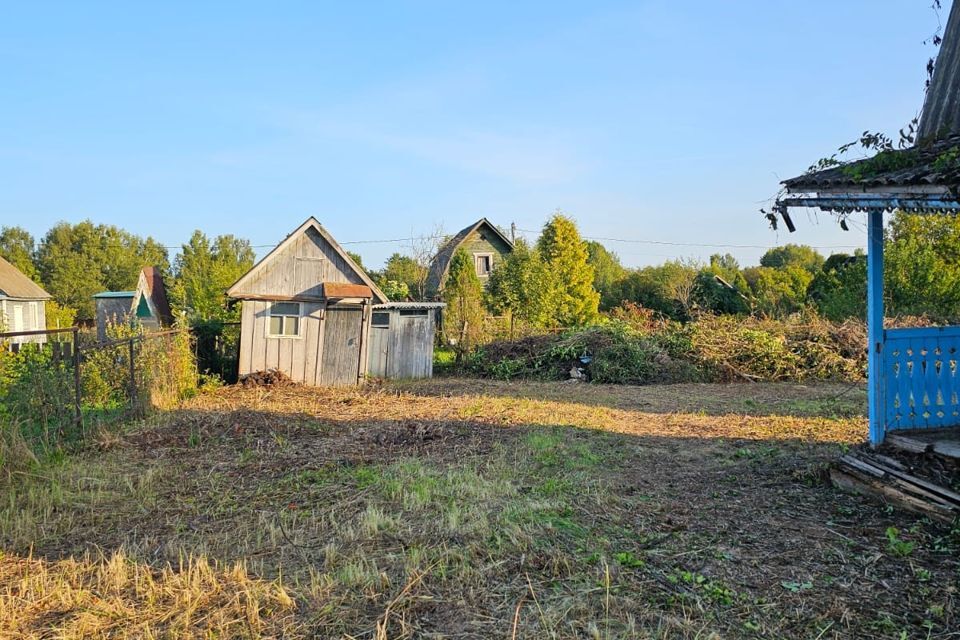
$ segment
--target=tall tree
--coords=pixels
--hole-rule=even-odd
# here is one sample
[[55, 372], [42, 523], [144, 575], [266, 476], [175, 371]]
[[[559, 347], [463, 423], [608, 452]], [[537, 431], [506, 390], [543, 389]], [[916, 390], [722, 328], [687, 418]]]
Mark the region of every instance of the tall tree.
[[660, 265], [641, 268], [630, 273], [619, 284], [616, 291], [620, 301], [630, 301], [678, 320], [689, 319], [696, 291], [697, 278], [702, 266], [699, 262], [692, 260], [669, 260]]
[[754, 309], [758, 312], [775, 317], [779, 317], [799, 311], [806, 306], [809, 285], [815, 276], [799, 265], [794, 264], [783, 268], [774, 268], [761, 266], [745, 269], [743, 273], [753, 297]]
[[588, 263], [593, 267], [594, 273], [593, 285], [595, 290], [599, 292], [601, 297], [600, 308], [607, 309], [612, 308], [622, 301], [616, 299], [616, 285], [626, 276], [627, 271], [621, 263], [618, 256], [596, 241], [587, 241]]
[[716, 313], [729, 314], [741, 314], [749, 311], [749, 305], [745, 295], [748, 290], [748, 286], [739, 267], [737, 260], [730, 254], [715, 254], [710, 257], [710, 263], [699, 271], [696, 278], [694, 296], [699, 308]]
[[413, 258], [395, 252], [388, 258], [383, 269], [372, 275], [375, 281], [386, 293], [386, 289], [390, 289], [399, 294], [406, 290], [402, 297], [397, 297], [387, 294], [392, 299], [397, 299], [401, 300], [414, 293], [418, 292], [423, 268]]
[[545, 298], [548, 296], [549, 282], [546, 271], [538, 253], [532, 249], [523, 238], [517, 238], [512, 252], [508, 254], [500, 266], [491, 273], [485, 292], [487, 307], [495, 314], [508, 314], [510, 319], [510, 329], [513, 336], [516, 321], [534, 327], [541, 327], [549, 323]]
[[41, 241], [37, 253], [37, 262], [41, 279], [47, 290], [59, 304], [77, 309], [77, 317], [82, 320], [94, 318], [93, 294], [103, 291], [131, 290], [135, 286], [141, 269], [145, 266], [157, 266], [163, 274], [170, 272], [166, 249], [152, 238], [144, 239], [111, 225], [95, 225], [89, 220], [74, 225], [63, 221], [50, 229]]
[[458, 249], [451, 260], [446, 283], [443, 293], [443, 299], [446, 305], [443, 316], [443, 330], [448, 343], [453, 346], [458, 363], [481, 340], [483, 333], [484, 312], [482, 306], [483, 286], [477, 275], [473, 259], [462, 249]]
[[831, 255], [826, 261], [823, 268], [813, 279], [807, 289], [807, 299], [815, 305], [819, 313], [831, 320], [840, 321], [850, 318], [865, 319], [867, 286], [866, 255], [859, 249], [855, 255], [837, 254]]
[[546, 224], [538, 241], [537, 247], [549, 275], [548, 284], [550, 311], [555, 322], [561, 326], [587, 325], [597, 319], [600, 295], [593, 287], [594, 275], [593, 267], [588, 263], [588, 249], [581, 237], [573, 220], [557, 212]]
[[176, 277], [170, 292], [173, 306], [184, 313], [191, 322], [213, 319], [231, 319], [237, 312], [228, 312], [225, 290], [254, 265], [255, 253], [247, 240], [228, 235], [217, 236], [212, 243], [202, 231], [196, 230], [175, 259]]
[[928, 315], [939, 321], [952, 322], [960, 319], [960, 217], [951, 215], [920, 215], [897, 212], [893, 217], [887, 231], [885, 269], [885, 281], [891, 314]]
[[35, 263], [35, 242], [33, 236], [23, 228], [17, 226], [11, 227], [0, 227], [0, 255], [28, 277], [36, 282], [40, 283], [40, 275]]
[[760, 258], [760, 266], [777, 269], [782, 269], [792, 266], [800, 267], [815, 275], [822, 267], [824, 263], [824, 256], [808, 245], [788, 244], [770, 249]]

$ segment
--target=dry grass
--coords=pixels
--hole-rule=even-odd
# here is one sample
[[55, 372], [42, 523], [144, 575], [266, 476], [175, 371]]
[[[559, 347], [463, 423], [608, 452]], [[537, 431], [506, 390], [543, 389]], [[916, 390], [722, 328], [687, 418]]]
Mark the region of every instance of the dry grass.
[[0, 638], [161, 638], [262, 637], [293, 628], [291, 614], [296, 604], [277, 581], [268, 582], [250, 577], [242, 565], [223, 570], [212, 567], [205, 559], [186, 559], [175, 569], [169, 566], [159, 571], [130, 560], [120, 551], [108, 557], [71, 559], [53, 562], [37, 559], [0, 555]]
[[[194, 399], [186, 407], [88, 453], [17, 476], [0, 487], [0, 581], [6, 627], [62, 637], [184, 637], [503, 638], [901, 638], [947, 638], [956, 626], [957, 548], [950, 532], [831, 489], [820, 477], [826, 463], [865, 434], [861, 390], [836, 386], [760, 385], [627, 388], [554, 384], [438, 380], [362, 390], [226, 389]], [[891, 552], [885, 531], [894, 525], [916, 548], [907, 558]], [[118, 564], [127, 577], [118, 591], [112, 577]], [[18, 586], [35, 576], [39, 586], [31, 591]], [[239, 562], [251, 576], [229, 569]]]

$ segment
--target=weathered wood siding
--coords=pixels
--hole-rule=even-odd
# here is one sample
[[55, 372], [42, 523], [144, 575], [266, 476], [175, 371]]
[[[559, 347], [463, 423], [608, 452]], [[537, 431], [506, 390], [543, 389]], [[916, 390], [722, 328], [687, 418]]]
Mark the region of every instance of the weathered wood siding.
[[239, 370], [240, 375], [271, 369], [283, 371], [295, 381], [316, 386], [353, 385], [366, 374], [364, 342], [366, 338], [365, 326], [369, 305], [345, 304], [328, 305], [325, 301], [300, 303], [300, 332], [298, 336], [272, 337], [268, 335], [271, 301], [242, 301]]
[[273, 257], [268, 265], [242, 286], [242, 291], [234, 292], [234, 296], [241, 297], [245, 294], [259, 296], [274, 296], [278, 298], [299, 296], [319, 298], [323, 296], [322, 285], [324, 281], [357, 284], [365, 284], [360, 276], [348, 266], [341, 257], [313, 228], [309, 228], [290, 244]]
[[436, 311], [428, 310], [425, 315], [413, 315], [401, 314], [400, 310], [394, 309], [388, 312], [390, 316], [389, 327], [370, 327], [370, 346], [368, 364], [369, 375], [392, 379], [407, 378], [427, 378], [432, 377]]
[[107, 327], [111, 325], [124, 323], [129, 320], [131, 313], [132, 297], [120, 297], [114, 298], [95, 298], [95, 305], [97, 332], [98, 338], [101, 342], [107, 339]]

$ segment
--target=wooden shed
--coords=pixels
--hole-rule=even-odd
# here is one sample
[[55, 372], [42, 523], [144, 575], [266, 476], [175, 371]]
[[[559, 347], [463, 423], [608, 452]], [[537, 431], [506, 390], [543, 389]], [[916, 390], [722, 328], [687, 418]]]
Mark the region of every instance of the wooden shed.
[[282, 371], [296, 381], [312, 385], [341, 386], [357, 384], [367, 374], [367, 353], [372, 304], [388, 302], [384, 295], [359, 265], [354, 262], [317, 220], [311, 217], [300, 226], [226, 291], [229, 297], [242, 301], [239, 376], [271, 369]]
[[112, 324], [125, 323], [135, 319], [144, 328], [150, 330], [158, 330], [172, 325], [174, 320], [161, 273], [158, 268], [151, 266], [142, 268], [135, 291], [114, 291], [102, 292], [94, 295], [98, 338], [101, 342], [107, 339], [107, 327]]
[[433, 372], [433, 355], [438, 314], [445, 305], [441, 303], [417, 302], [395, 302], [373, 306], [369, 350], [369, 375], [384, 378], [430, 378]]

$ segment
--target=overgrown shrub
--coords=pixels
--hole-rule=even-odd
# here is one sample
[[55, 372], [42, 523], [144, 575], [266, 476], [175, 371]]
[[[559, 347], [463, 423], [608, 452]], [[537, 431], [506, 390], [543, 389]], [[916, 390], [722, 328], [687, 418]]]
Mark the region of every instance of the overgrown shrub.
[[74, 418], [74, 393], [72, 369], [63, 362], [55, 362], [50, 347], [38, 344], [24, 344], [17, 354], [8, 350], [5, 345], [0, 344], [0, 430], [7, 446], [22, 438], [32, 444], [48, 444], [60, 438]]
[[[91, 338], [81, 353], [81, 401], [84, 417], [84, 426], [76, 424], [74, 371], [71, 359], [55, 359], [52, 345], [26, 344], [16, 354], [0, 343], [0, 468], [9, 472], [14, 458], [24, 460], [23, 451], [49, 451], [80, 440], [85, 429], [109, 416], [141, 415], [154, 408], [168, 408], [195, 392], [197, 373], [189, 336], [184, 332], [140, 337], [139, 329], [125, 324], [108, 328], [108, 339], [119, 341], [111, 346], [96, 347]], [[134, 389], [130, 388], [130, 338], [134, 338]]]
[[530, 337], [518, 340], [495, 342], [476, 349], [469, 362], [469, 370], [479, 375], [505, 379], [516, 378], [567, 379], [573, 367], [582, 368], [591, 380], [598, 382], [636, 384], [708, 381], [741, 381], [861, 380], [865, 373], [865, 328], [858, 322], [833, 323], [814, 315], [797, 316], [787, 320], [758, 319], [749, 317], [702, 315], [686, 324], [671, 320], [635, 305], [627, 305], [613, 311], [603, 324], [558, 335]]

